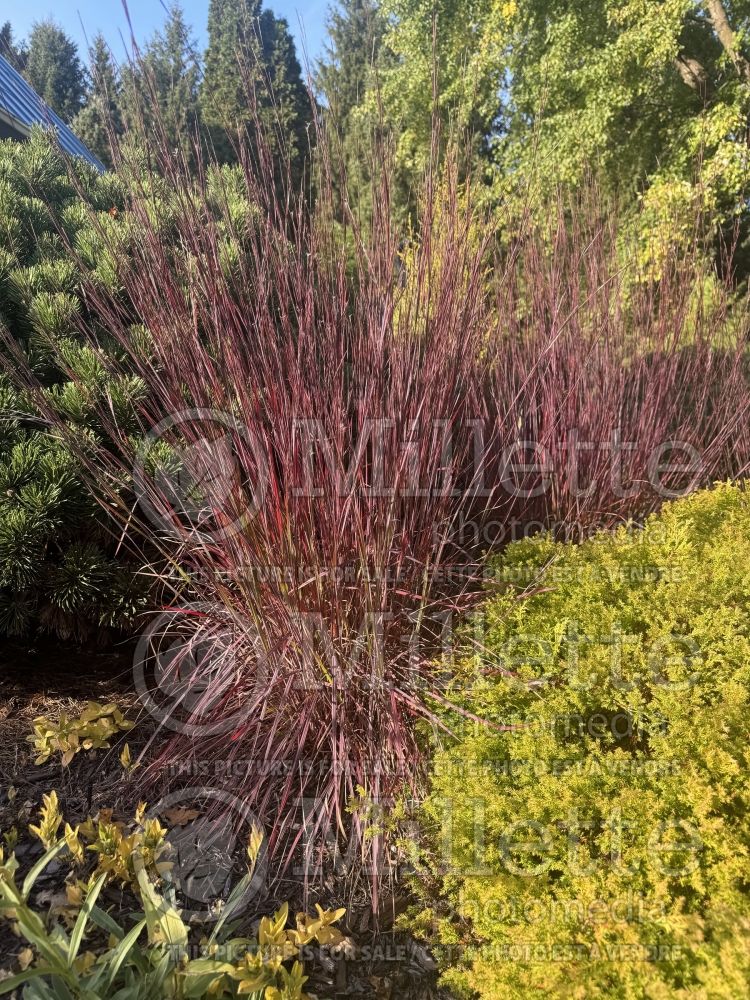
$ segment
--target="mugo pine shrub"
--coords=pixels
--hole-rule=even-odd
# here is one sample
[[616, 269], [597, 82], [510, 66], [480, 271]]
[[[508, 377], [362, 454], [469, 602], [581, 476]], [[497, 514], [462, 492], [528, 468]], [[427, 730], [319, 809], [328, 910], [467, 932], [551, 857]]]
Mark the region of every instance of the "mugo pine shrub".
[[[108, 381], [99, 351], [82, 344], [76, 330], [81, 321], [94, 322], [83, 298], [78, 264], [66, 252], [65, 241], [83, 249], [90, 240], [91, 211], [113, 223], [123, 200], [116, 181], [81, 162], [66, 165], [41, 132], [25, 144], [9, 141], [0, 142], [0, 322], [54, 403], [62, 419], [85, 435], [97, 435], [96, 404], [105, 394], [125, 427], [129, 392], [138, 386], [125, 380]], [[37, 628], [61, 637], [83, 639], [131, 621], [142, 600], [141, 589], [122, 560], [117, 560], [97, 504], [84, 484], [77, 460], [42, 418], [31, 402], [0, 372], [0, 635], [24, 635]]]
[[496, 564], [493, 591], [466, 639], [477, 651], [463, 662], [459, 671], [466, 707], [491, 723], [486, 726], [465, 725], [456, 742], [436, 753], [426, 816], [435, 834], [433, 857], [441, 890], [452, 905], [437, 922], [447, 961], [456, 962], [445, 977], [465, 995], [497, 1000], [535, 995], [632, 998], [734, 998], [745, 995], [750, 974], [750, 930], [748, 745], [750, 736], [750, 495], [739, 486], [721, 485], [670, 505], [635, 532], [626, 527], [575, 546], [540, 537], [512, 544]]

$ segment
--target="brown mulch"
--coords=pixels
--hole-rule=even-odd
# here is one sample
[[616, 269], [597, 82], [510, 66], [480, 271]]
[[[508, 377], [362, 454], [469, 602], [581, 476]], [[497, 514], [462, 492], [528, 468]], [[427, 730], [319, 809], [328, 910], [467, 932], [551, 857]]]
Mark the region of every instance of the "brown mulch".
[[[29, 822], [35, 822], [43, 793], [56, 789], [65, 818], [77, 823], [102, 808], [111, 808], [116, 818], [131, 818], [140, 797], [136, 777], [126, 778], [118, 757], [125, 742], [129, 744], [134, 758], [153, 736], [153, 727], [141, 710], [131, 682], [132, 655], [126, 648], [106, 653], [67, 649], [50, 644], [36, 647], [8, 646], [0, 650], [0, 832], [18, 827], [19, 843], [16, 852], [23, 869], [42, 853], [40, 845], [25, 834]], [[438, 987], [435, 964], [425, 948], [407, 934], [393, 929], [393, 918], [411, 902], [398, 877], [382, 901], [378, 917], [372, 914], [367, 883], [334, 877], [305, 900], [309, 909], [316, 900], [329, 909], [346, 904], [348, 913], [340, 925], [353, 946], [349, 957], [335, 961], [323, 955], [306, 969], [311, 978], [305, 988], [323, 1000], [350, 996], [374, 1000], [450, 1000], [450, 993]], [[78, 754], [66, 769], [54, 760], [35, 767], [33, 749], [26, 739], [37, 716], [79, 715], [88, 701], [117, 704], [127, 717], [137, 721], [136, 728], [114, 740], [111, 749]], [[303, 908], [303, 887], [298, 880], [280, 881], [262, 903], [262, 912], [269, 912], [285, 898], [292, 911]], [[15, 957], [26, 944], [8, 932], [8, 925], [0, 922], [0, 969], [18, 971]], [[41, 903], [62, 891], [67, 868], [53, 863], [38, 884]], [[112, 886], [107, 888], [106, 899], [117, 919], [117, 909], [129, 905], [121, 891]], [[261, 915], [247, 913], [248, 930]]]
[[[132, 655], [125, 650], [105, 653], [88, 652], [46, 644], [35, 647], [8, 644], [0, 652], [0, 775], [4, 784], [14, 784], [20, 790], [47, 784], [61, 792], [60, 783], [69, 785], [72, 774], [77, 784], [86, 779], [84, 775], [52, 763], [36, 768], [33, 763], [33, 748], [26, 738], [31, 734], [34, 719], [40, 716], [56, 719], [64, 712], [71, 716], [78, 715], [89, 701], [114, 702], [129, 717], [138, 712], [138, 701], [130, 683]], [[89, 759], [91, 774], [100, 773], [101, 758]]]

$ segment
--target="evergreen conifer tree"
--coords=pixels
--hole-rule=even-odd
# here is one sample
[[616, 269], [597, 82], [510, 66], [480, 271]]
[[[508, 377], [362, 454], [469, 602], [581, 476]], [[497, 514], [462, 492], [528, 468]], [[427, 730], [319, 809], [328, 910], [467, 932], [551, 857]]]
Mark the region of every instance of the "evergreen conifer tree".
[[86, 76], [78, 54], [77, 47], [70, 37], [51, 19], [34, 23], [30, 36], [25, 72], [30, 83], [45, 102], [68, 123], [82, 108], [86, 91]]
[[166, 24], [147, 42], [141, 60], [126, 68], [124, 74], [124, 112], [126, 121], [132, 124], [141, 116], [146, 117], [145, 126], [152, 126], [157, 113], [169, 144], [173, 149], [182, 148], [189, 157], [199, 118], [198, 90], [200, 75], [200, 63], [195, 40], [190, 26], [186, 21], [182, 7], [176, 1], [169, 6]]
[[327, 23], [328, 41], [324, 58], [320, 60], [316, 74], [316, 85], [325, 97], [326, 102], [340, 129], [346, 130], [352, 111], [361, 104], [372, 83], [373, 71], [377, 66], [381, 52], [385, 26], [382, 14], [374, 0], [342, 0], [339, 4], [330, 10]]
[[208, 21], [209, 41], [201, 90], [201, 107], [209, 138], [219, 157], [228, 163], [234, 159], [233, 142], [252, 138], [258, 121], [271, 142], [281, 168], [288, 157], [294, 180], [300, 177], [309, 142], [307, 127], [312, 117], [310, 101], [287, 22], [262, 7], [260, 0], [210, 0]]
[[121, 136], [123, 129], [123, 122], [120, 108], [121, 90], [119, 75], [106, 42], [102, 34], [97, 34], [90, 50], [90, 82], [87, 90], [85, 106], [74, 119], [73, 128], [90, 150], [107, 166], [111, 166], [110, 149], [110, 132]]
[[16, 41], [11, 23], [7, 20], [0, 28], [0, 53], [19, 73], [24, 71], [28, 55], [28, 51], [24, 43]]
[[365, 103], [365, 96], [376, 86], [378, 69], [387, 56], [383, 43], [385, 23], [382, 13], [375, 0], [340, 0], [339, 4], [330, 10], [328, 20], [328, 42], [325, 55], [318, 63], [315, 82], [327, 108], [325, 116], [326, 127], [330, 140], [328, 146], [334, 160], [334, 185], [342, 172], [346, 175], [347, 197], [350, 204], [366, 214], [371, 205], [372, 169], [374, 122]]

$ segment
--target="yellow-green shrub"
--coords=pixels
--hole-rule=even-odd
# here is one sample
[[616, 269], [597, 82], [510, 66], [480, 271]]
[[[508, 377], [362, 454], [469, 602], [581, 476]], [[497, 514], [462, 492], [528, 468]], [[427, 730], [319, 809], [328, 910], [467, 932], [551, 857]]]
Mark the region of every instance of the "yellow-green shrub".
[[125, 719], [118, 707], [113, 704], [103, 705], [89, 701], [79, 717], [69, 718], [66, 713], [61, 713], [59, 720], [55, 722], [43, 715], [35, 719], [33, 725], [33, 734], [27, 737], [27, 741], [33, 743], [37, 756], [34, 762], [39, 765], [45, 763], [56, 752], [61, 753], [61, 764], [67, 766], [80, 750], [99, 749], [110, 746], [110, 740], [119, 733], [131, 729], [134, 724]]
[[670, 505], [638, 531], [627, 528], [574, 546], [543, 537], [512, 544], [497, 564], [493, 592], [468, 634], [478, 651], [460, 663], [457, 697], [490, 725], [461, 724], [456, 743], [435, 753], [431, 794], [425, 808], [441, 893], [454, 908], [438, 924], [449, 981], [463, 993], [493, 1000], [538, 996], [642, 998], [734, 998], [745, 994], [750, 977], [750, 824], [748, 820], [750, 715], [750, 496], [741, 487], [722, 485]]

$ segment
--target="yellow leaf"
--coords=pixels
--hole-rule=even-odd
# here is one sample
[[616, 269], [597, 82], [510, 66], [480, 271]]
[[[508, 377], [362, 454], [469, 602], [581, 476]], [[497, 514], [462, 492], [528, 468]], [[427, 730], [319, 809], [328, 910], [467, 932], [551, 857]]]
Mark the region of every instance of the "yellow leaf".
[[29, 831], [41, 840], [44, 846], [49, 849], [55, 842], [57, 838], [57, 832], [62, 821], [62, 815], [60, 811], [56, 792], [53, 790], [50, 794], [43, 794], [43, 805], [40, 811], [40, 821], [39, 826], [29, 826]]
[[[238, 995], [242, 995], [254, 993], [263, 986], [262, 982], [258, 984], [253, 980], [241, 981], [237, 988]], [[266, 995], [268, 995], [268, 991], [266, 991]]]
[[80, 975], [85, 973], [92, 967], [96, 960], [96, 956], [92, 951], [88, 951], [77, 958], [73, 964], [75, 971]]
[[346, 913], [346, 908], [339, 908], [335, 910], [323, 910], [321, 906], [316, 903], [316, 909], [318, 913], [318, 919], [325, 925], [329, 925], [341, 919]]
[[83, 859], [84, 855], [84, 849], [78, 835], [79, 831], [78, 825], [74, 830], [66, 821], [64, 829], [64, 835], [67, 847], [70, 853], [76, 861], [80, 863]]
[[254, 866], [257, 861], [264, 838], [263, 832], [254, 824], [251, 830], [248, 841], [247, 850], [248, 857]]
[[17, 960], [21, 971], [25, 971], [29, 966], [33, 960], [34, 956], [32, 949], [27, 947], [23, 949], [17, 956]]
[[68, 902], [71, 906], [80, 907], [83, 902], [83, 891], [79, 884], [74, 885], [68, 884], [66, 886], [66, 894]]
[[120, 762], [124, 770], [128, 772], [133, 769], [133, 766], [130, 748], [128, 743], [126, 742], [123, 749], [120, 754]]

